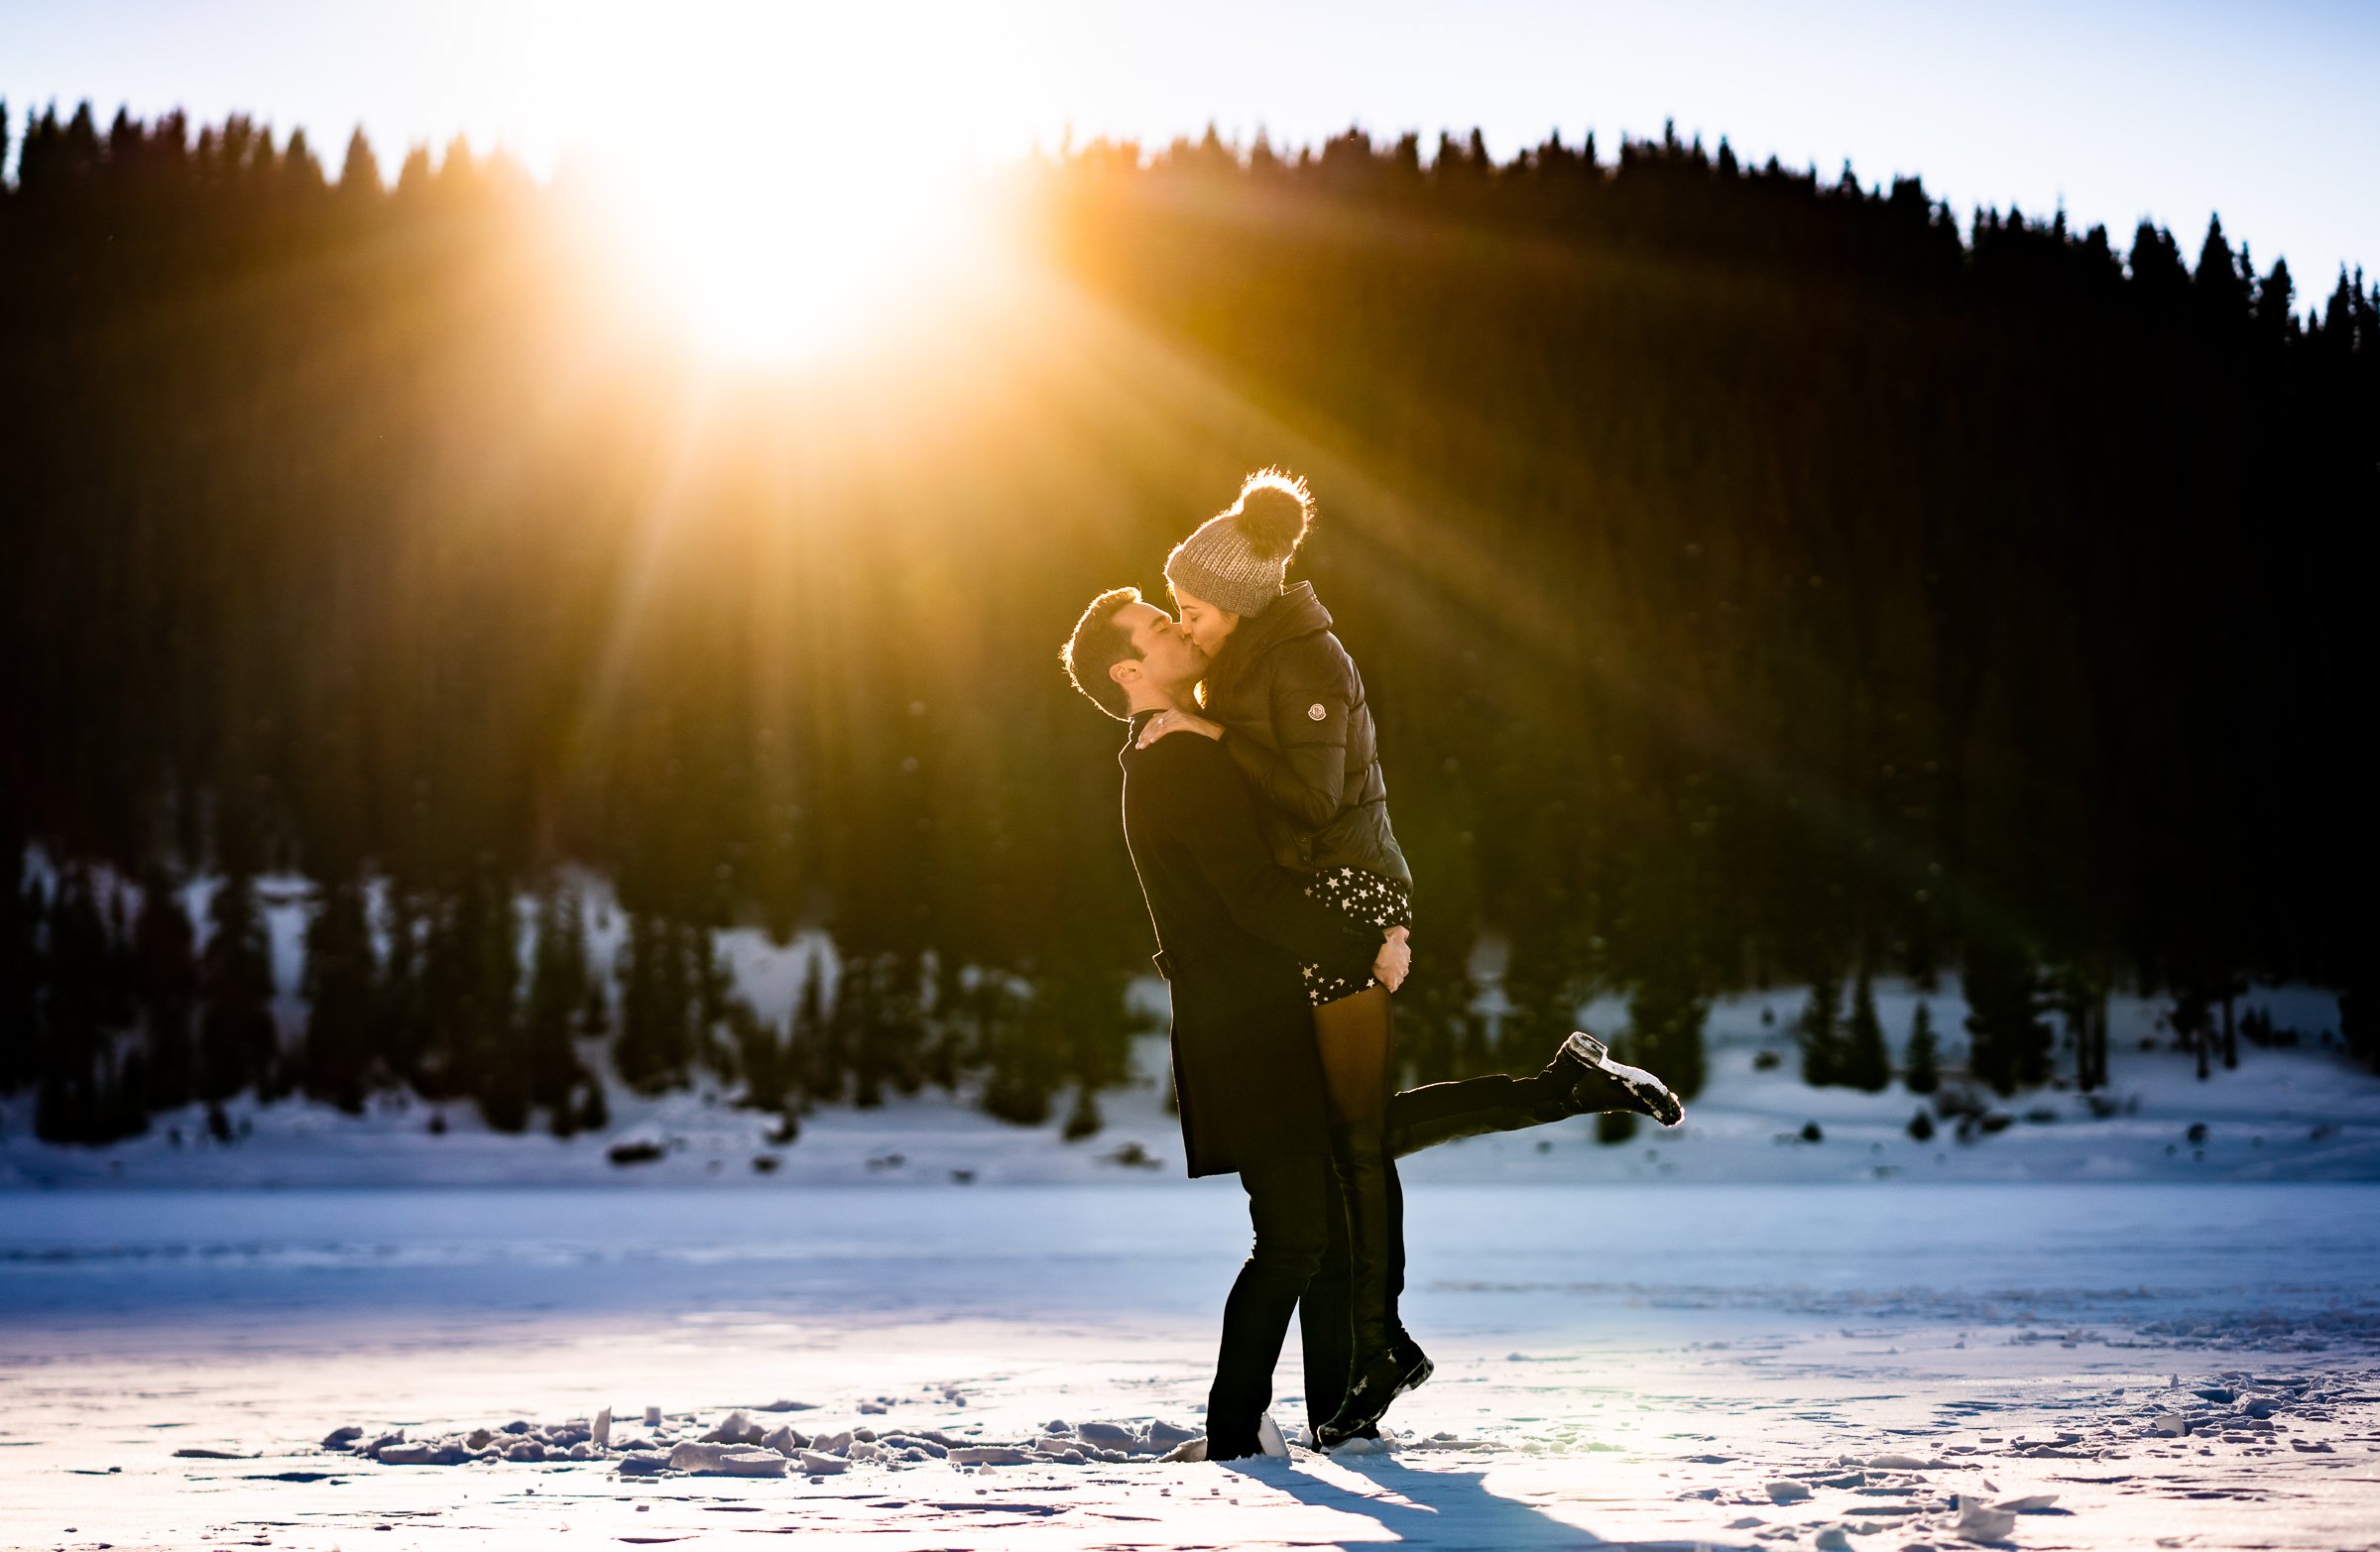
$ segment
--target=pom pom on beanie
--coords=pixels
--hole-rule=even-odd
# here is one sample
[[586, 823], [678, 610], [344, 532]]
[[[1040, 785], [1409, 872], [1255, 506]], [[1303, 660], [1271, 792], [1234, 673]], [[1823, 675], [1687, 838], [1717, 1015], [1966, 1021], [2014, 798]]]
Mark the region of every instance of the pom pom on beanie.
[[1248, 477], [1235, 508], [1238, 529], [1248, 542], [1251, 554], [1258, 558], [1288, 557], [1296, 551], [1312, 525], [1313, 500], [1303, 481], [1270, 468]]
[[1168, 555], [1164, 572], [1177, 594], [1186, 594], [1245, 617], [1259, 614], [1283, 592], [1285, 567], [1311, 529], [1315, 502], [1303, 480], [1275, 468], [1249, 475], [1234, 506], [1201, 526]]

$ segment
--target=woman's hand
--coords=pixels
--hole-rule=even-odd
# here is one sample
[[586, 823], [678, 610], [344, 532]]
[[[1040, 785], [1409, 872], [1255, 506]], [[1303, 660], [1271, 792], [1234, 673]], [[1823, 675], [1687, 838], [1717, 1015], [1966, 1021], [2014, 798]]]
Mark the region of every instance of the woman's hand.
[[1159, 711], [1144, 724], [1137, 738], [1136, 747], [1144, 750], [1159, 739], [1173, 733], [1190, 732], [1212, 739], [1220, 739], [1224, 730], [1220, 725], [1190, 712], [1175, 710]]
[[1411, 962], [1408, 928], [1398, 926], [1388, 930], [1373, 963], [1373, 976], [1390, 992], [1395, 992], [1409, 973]]

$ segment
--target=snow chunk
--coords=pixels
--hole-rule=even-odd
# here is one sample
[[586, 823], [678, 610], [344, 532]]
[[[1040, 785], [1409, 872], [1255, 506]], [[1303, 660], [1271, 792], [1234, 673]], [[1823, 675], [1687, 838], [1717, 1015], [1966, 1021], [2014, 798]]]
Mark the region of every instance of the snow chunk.
[[730, 1411], [720, 1424], [700, 1437], [703, 1442], [735, 1444], [760, 1443], [764, 1436], [764, 1431], [744, 1410]]
[[698, 1474], [746, 1477], [779, 1477], [785, 1474], [785, 1458], [774, 1452], [718, 1443], [692, 1441], [676, 1445], [667, 1462], [671, 1468]]
[[2004, 1539], [2014, 1527], [2016, 1518], [2014, 1512], [1985, 1505], [1979, 1500], [1962, 1493], [1959, 1497], [1960, 1516], [1953, 1532], [1962, 1539], [1978, 1542], [1992, 1542]]

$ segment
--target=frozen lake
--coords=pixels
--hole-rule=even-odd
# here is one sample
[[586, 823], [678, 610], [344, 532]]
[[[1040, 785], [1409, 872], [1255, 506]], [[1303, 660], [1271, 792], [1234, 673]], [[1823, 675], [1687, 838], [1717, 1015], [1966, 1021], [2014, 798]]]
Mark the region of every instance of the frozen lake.
[[[1309, 1456], [1245, 1470], [1193, 1465], [861, 1466], [815, 1479], [621, 1478], [610, 1461], [395, 1468], [315, 1447], [335, 1425], [447, 1437], [475, 1427], [664, 1408], [660, 1448], [741, 1408], [791, 1397], [805, 1433], [871, 1422], [1021, 1444], [1057, 1420], [1198, 1420], [1222, 1298], [1246, 1245], [1243, 1198], [1231, 1181], [1168, 1186], [0, 1192], [0, 1545], [202, 1545], [224, 1535], [271, 1544], [410, 1546], [543, 1545], [565, 1524], [607, 1539], [728, 1541], [756, 1530], [797, 1530], [879, 1547], [1275, 1545], [1572, 1546], [1598, 1541], [1895, 1551], [1957, 1542], [1963, 1505], [2054, 1496], [1998, 1538], [2016, 1546], [2361, 1547], [2380, 1540], [2380, 1186], [2334, 1184], [1709, 1186], [1419, 1185], [1411, 1191], [1408, 1319], [1442, 1369], [1390, 1418], [1406, 1440], [1393, 1456], [1350, 1462]], [[1293, 1341], [1274, 1411], [1294, 1434], [1299, 1416]]]
[[[1244, 1199], [1228, 1179], [1179, 1187], [818, 1188], [789, 1191], [592, 1189], [0, 1192], [0, 1322], [10, 1326], [269, 1317], [281, 1323], [368, 1312], [383, 1322], [459, 1309], [559, 1320], [732, 1309], [795, 1318], [1002, 1318], [1053, 1313], [1131, 1324], [1212, 1316], [1245, 1248]], [[1417, 1322], [1487, 1330], [1634, 1311], [1631, 1322], [1691, 1332], [1701, 1309], [1761, 1309], [1778, 1318], [1955, 1320], [2024, 1308], [2044, 1318], [2136, 1320], [2238, 1313], [2370, 1315], [2380, 1297], [2380, 1185], [2019, 1185], [1868, 1186], [1416, 1186], [1409, 1195], [1410, 1278]]]

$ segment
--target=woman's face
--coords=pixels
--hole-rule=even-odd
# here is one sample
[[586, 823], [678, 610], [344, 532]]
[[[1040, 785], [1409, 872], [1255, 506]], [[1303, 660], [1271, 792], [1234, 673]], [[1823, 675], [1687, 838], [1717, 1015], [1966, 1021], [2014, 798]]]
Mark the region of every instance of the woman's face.
[[1174, 593], [1181, 626], [1193, 644], [1209, 658], [1216, 657], [1243, 617], [1175, 588]]

